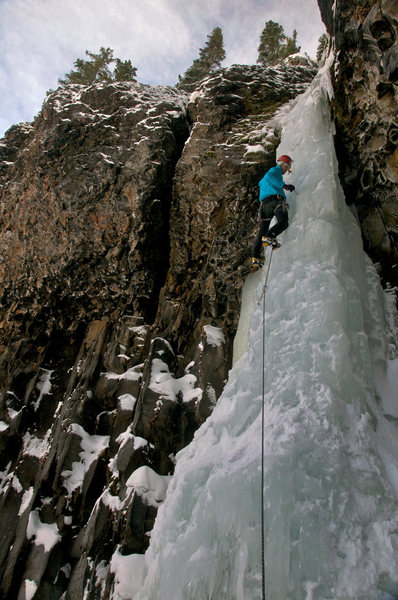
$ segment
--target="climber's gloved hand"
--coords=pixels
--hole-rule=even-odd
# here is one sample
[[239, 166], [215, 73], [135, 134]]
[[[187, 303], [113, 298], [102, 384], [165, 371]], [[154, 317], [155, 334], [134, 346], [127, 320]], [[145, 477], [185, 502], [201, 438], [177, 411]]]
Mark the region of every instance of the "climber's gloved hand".
[[284, 189], [289, 191], [292, 192], [295, 190], [295, 186], [291, 184], [285, 184], [283, 187]]

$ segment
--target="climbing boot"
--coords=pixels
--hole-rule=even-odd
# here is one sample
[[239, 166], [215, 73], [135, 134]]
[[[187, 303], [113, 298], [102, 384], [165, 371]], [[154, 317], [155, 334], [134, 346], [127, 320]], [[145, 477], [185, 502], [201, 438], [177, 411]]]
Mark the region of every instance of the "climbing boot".
[[272, 237], [267, 236], [263, 236], [262, 239], [262, 243], [264, 247], [270, 246], [274, 249], [278, 249], [281, 246], [277, 239]]
[[262, 268], [263, 266], [263, 262], [260, 258], [252, 257], [252, 266], [251, 264], [252, 271], [254, 271]]

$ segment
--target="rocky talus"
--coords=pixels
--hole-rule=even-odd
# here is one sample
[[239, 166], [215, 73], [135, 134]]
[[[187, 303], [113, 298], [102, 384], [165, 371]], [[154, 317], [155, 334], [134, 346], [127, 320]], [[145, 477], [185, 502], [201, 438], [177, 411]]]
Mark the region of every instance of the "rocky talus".
[[318, 0], [323, 19], [332, 38], [332, 45], [335, 53], [334, 76], [335, 98], [332, 105], [336, 128], [336, 146], [339, 162], [341, 180], [347, 200], [356, 209], [362, 230], [365, 248], [373, 260], [380, 264], [381, 276], [386, 284], [398, 286], [398, 54], [398, 5], [396, 0], [336, 0]]
[[121, 83], [63, 87], [49, 95], [34, 123], [14, 126], [0, 143], [0, 326], [0, 521], [0, 598], [15, 600], [106, 599], [114, 597], [113, 561], [122, 556], [145, 552], [158, 507], [164, 497], [177, 452], [191, 440], [196, 429], [210, 414], [224, 386], [232, 360], [232, 344], [239, 316], [240, 294], [257, 225], [257, 181], [274, 162], [279, 133], [272, 118], [276, 109], [303, 91], [316, 72], [312, 64], [304, 62], [272, 68], [233, 66], [211, 75], [190, 97], [174, 88]]

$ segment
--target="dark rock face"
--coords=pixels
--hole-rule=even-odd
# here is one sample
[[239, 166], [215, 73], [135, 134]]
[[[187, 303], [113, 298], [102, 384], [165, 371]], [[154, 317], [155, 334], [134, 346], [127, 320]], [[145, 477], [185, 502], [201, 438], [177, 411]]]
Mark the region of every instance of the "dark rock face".
[[398, 258], [398, 72], [398, 8], [395, 0], [383, 0], [377, 3], [373, 0], [359, 1], [337, 0], [334, 15], [332, 10], [333, 0], [319, 0], [322, 17], [335, 42], [336, 58], [334, 73], [335, 100], [332, 104], [336, 126], [336, 146], [339, 160], [340, 176], [348, 202], [355, 205], [362, 230], [365, 248], [374, 261], [380, 263], [382, 276], [385, 282], [398, 286], [398, 276], [396, 266]]
[[303, 91], [315, 72], [311, 65], [286, 65], [277, 69], [235, 66], [213, 74], [191, 98], [175, 89], [126, 84], [64, 87], [49, 96], [34, 123], [14, 126], [0, 143], [0, 280], [1, 284], [0, 397], [0, 597], [7, 599], [112, 598], [114, 587], [111, 557], [145, 552], [159, 503], [163, 500], [176, 453], [191, 440], [194, 432], [211, 412], [223, 388], [232, 361], [232, 344], [238, 321], [241, 289], [256, 228], [257, 184], [265, 169], [274, 163], [278, 132], [268, 123], [276, 108]]
[[[168, 270], [169, 238], [168, 228], [171, 187], [169, 173], [173, 170], [188, 132], [185, 114], [186, 97], [171, 89], [161, 89], [118, 85], [97, 87], [69, 86], [50, 96], [30, 132], [26, 126], [11, 130], [12, 143], [3, 145], [0, 150], [8, 158], [2, 165], [2, 226], [3, 236], [0, 275], [3, 286], [3, 307], [9, 309], [18, 301], [20, 329], [26, 331], [31, 327], [31, 315], [36, 315], [40, 305], [48, 307], [50, 297], [54, 306], [59, 307], [56, 319], [66, 321], [69, 310], [75, 317], [83, 296], [84, 311], [93, 317], [123, 310], [131, 297], [132, 310], [150, 319], [156, 311], [157, 297]], [[72, 299], [68, 289], [79, 290], [79, 296]], [[142, 243], [151, 236], [153, 244]], [[135, 275], [132, 285], [130, 275], [133, 268]], [[42, 314], [49, 328], [48, 314]], [[87, 297], [91, 305], [87, 311]]]

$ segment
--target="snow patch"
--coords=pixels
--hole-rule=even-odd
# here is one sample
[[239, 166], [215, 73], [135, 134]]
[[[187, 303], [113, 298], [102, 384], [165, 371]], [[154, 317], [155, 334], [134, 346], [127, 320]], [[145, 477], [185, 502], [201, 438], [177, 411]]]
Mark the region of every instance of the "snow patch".
[[105, 592], [106, 588], [106, 581], [108, 574], [110, 570], [110, 565], [106, 561], [102, 560], [96, 565], [95, 572], [95, 584], [96, 588], [100, 588], [100, 598], [104, 597]]
[[111, 372], [103, 373], [107, 379], [114, 380], [122, 380], [139, 381], [142, 376], [141, 368], [142, 370], [142, 365], [137, 365], [130, 368], [125, 372], [121, 374], [113, 373]]
[[198, 378], [194, 375], [187, 372], [183, 377], [177, 378], [170, 372], [167, 363], [158, 358], [153, 358], [151, 365], [152, 367], [149, 388], [160, 396], [160, 400], [165, 399], [173, 401], [180, 399], [184, 402], [189, 402], [193, 400], [199, 400], [202, 396], [202, 389], [194, 386]]
[[15, 474], [9, 474], [12, 476], [11, 483], [12, 487], [17, 493], [21, 493], [23, 490], [23, 488], [18, 478]]
[[33, 497], [34, 493], [34, 489], [35, 488], [31, 487], [26, 491], [24, 492], [19, 510], [18, 515], [18, 516], [22, 516], [29, 506]]
[[27, 432], [23, 439], [23, 454], [35, 457], [41, 459], [47, 454], [49, 446], [49, 438], [52, 430], [48, 430], [44, 439], [37, 438]]
[[136, 397], [130, 394], [125, 394], [118, 397], [119, 407], [121, 411], [129, 411], [133, 412], [135, 406], [137, 401]]
[[25, 579], [24, 583], [25, 591], [25, 600], [32, 600], [37, 590], [38, 584], [34, 581], [29, 579]]
[[46, 553], [50, 552], [51, 550], [61, 538], [56, 523], [50, 524], [42, 523], [39, 517], [37, 510], [35, 510], [30, 513], [26, 536], [28, 540], [34, 537], [34, 542], [36, 546], [42, 545]]
[[129, 441], [127, 440], [133, 439], [134, 441], [133, 449], [136, 450], [140, 448], [148, 445], [148, 441], [142, 437], [136, 436], [132, 433], [131, 429], [131, 425], [127, 430], [119, 435], [116, 439], [116, 441], [120, 446], [119, 450]]
[[106, 489], [101, 496], [100, 499], [104, 505], [108, 507], [111, 511], [111, 512], [115, 513], [119, 512], [122, 508], [124, 503], [120, 500], [119, 496], [114, 496], [110, 493], [109, 489]]
[[9, 407], [8, 406], [7, 410], [9, 417], [11, 421], [19, 414], [20, 414], [21, 411], [16, 411], [13, 409]]
[[89, 469], [92, 464], [109, 445], [110, 436], [89, 435], [80, 425], [75, 423], [69, 426], [69, 431], [77, 435], [81, 438], [81, 446], [82, 450], [79, 454], [81, 461], [77, 462], [73, 462], [71, 470], [65, 470], [60, 474], [64, 479], [64, 485], [68, 492], [69, 498], [76, 489], [82, 489], [84, 478]]
[[244, 156], [246, 156], [250, 154], [265, 153], [267, 152], [261, 144], [256, 144], [258, 145], [246, 145], [246, 151]]
[[51, 394], [51, 377], [54, 371], [53, 370], [41, 369], [42, 373], [39, 381], [36, 385], [36, 389], [39, 391], [39, 395], [37, 399], [33, 404], [35, 412], [39, 407], [43, 396]]
[[209, 346], [218, 347], [222, 346], [226, 342], [224, 333], [220, 328], [209, 325], [205, 325], [204, 328], [207, 343]]
[[143, 466], [134, 471], [127, 480], [126, 484], [128, 487], [132, 487], [141, 492], [144, 497], [151, 503], [155, 503], [156, 504], [164, 501], [169, 483], [171, 478], [170, 476], [159, 476], [154, 470], [147, 466]]
[[121, 555], [118, 546], [112, 557], [110, 565], [110, 570], [114, 575], [114, 584], [112, 600], [131, 600], [142, 585], [145, 569], [145, 559], [144, 555], [133, 554], [131, 555]]

